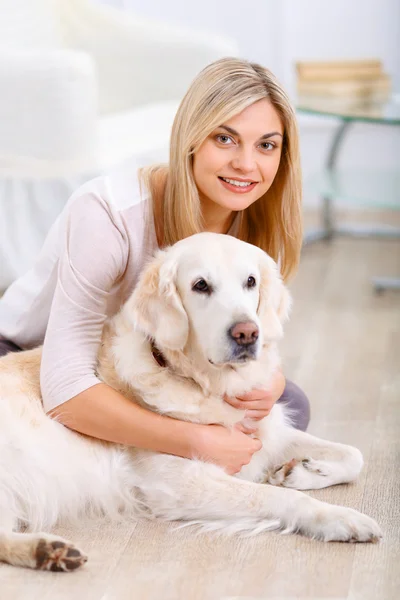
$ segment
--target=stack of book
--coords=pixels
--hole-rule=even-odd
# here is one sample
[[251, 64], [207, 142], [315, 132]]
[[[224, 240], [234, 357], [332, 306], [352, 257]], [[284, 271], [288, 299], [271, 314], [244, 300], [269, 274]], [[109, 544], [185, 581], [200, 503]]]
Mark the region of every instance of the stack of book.
[[340, 98], [379, 101], [389, 99], [391, 88], [391, 81], [389, 76], [384, 72], [381, 60], [372, 59], [368, 60], [360, 60], [325, 62], [313, 61], [296, 62], [297, 80], [297, 94], [302, 97], [319, 96], [334, 98]]

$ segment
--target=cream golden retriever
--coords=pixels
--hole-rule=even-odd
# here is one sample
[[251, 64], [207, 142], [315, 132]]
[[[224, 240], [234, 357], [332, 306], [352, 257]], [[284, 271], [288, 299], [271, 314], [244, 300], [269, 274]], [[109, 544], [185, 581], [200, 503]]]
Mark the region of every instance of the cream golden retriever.
[[[102, 442], [79, 434], [48, 418], [43, 412], [39, 385], [40, 349], [4, 356], [0, 361], [0, 559], [11, 564], [55, 571], [71, 571], [86, 562], [86, 556], [72, 544], [47, 533], [57, 522], [79, 522], [87, 516], [119, 517], [123, 515], [195, 523], [206, 528], [253, 533], [273, 529], [301, 533], [320, 540], [372, 542], [381, 538], [381, 530], [373, 519], [350, 508], [327, 504], [298, 491], [321, 488], [354, 480], [363, 466], [362, 454], [354, 447], [322, 440], [292, 428], [283, 406], [275, 405], [269, 416], [261, 421], [258, 435], [264, 446], [237, 476], [229, 476], [221, 468], [198, 459], [194, 460]], [[226, 235], [201, 233], [159, 252], [144, 271], [134, 292], [120, 312], [106, 323], [97, 368], [99, 379], [150, 409], [179, 419], [206, 424], [222, 424], [229, 428], [242, 419], [244, 414], [224, 401], [223, 395], [237, 396], [254, 388], [267, 388], [280, 362], [276, 344], [283, 334], [282, 325], [288, 314], [290, 299], [273, 260], [258, 248]]]

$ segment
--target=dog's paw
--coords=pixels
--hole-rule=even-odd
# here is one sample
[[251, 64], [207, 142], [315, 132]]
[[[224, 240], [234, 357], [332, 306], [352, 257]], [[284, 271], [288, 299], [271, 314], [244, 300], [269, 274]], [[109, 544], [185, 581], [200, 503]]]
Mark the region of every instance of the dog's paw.
[[313, 525], [311, 525], [305, 533], [310, 536], [324, 541], [363, 542], [377, 543], [382, 537], [382, 532], [375, 520], [368, 516], [350, 508], [334, 506], [330, 506], [328, 510], [324, 511], [324, 515], [318, 514], [316, 517]]
[[35, 550], [36, 569], [57, 572], [67, 572], [75, 570], [84, 565], [87, 561], [87, 556], [80, 550], [71, 543], [61, 538], [57, 538], [53, 536], [48, 536], [39, 538]]
[[288, 480], [294, 468], [297, 466], [298, 462], [296, 459], [292, 459], [292, 460], [274, 469], [266, 478], [266, 482], [272, 485], [278, 486], [283, 485], [286, 480]]
[[301, 460], [293, 459], [275, 469], [267, 478], [267, 483], [277, 486], [281, 486], [300, 490], [315, 489], [320, 489], [332, 485], [332, 463], [325, 461], [309, 458], [305, 458]]

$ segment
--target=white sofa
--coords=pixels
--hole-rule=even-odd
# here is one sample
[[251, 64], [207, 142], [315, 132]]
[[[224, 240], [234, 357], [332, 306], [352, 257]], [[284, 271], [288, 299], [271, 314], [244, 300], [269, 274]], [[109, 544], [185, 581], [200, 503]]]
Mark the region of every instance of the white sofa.
[[168, 144], [171, 125], [179, 102], [193, 77], [208, 63], [222, 56], [237, 55], [238, 49], [234, 40], [160, 23], [151, 22], [111, 7], [95, 5], [86, 0], [0, 0], [0, 290], [29, 268], [43, 241], [47, 231], [74, 189], [83, 182], [131, 156], [135, 156], [144, 164], [168, 160]]

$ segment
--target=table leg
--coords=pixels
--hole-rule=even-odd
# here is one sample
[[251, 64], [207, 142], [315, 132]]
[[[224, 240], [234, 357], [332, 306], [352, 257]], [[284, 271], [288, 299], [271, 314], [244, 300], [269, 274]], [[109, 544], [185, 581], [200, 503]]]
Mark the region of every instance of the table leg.
[[[305, 233], [304, 240], [304, 244], [320, 240], [331, 240], [335, 232], [333, 212], [333, 204], [332, 197], [328, 195], [322, 198], [322, 229], [315, 229]], [[336, 164], [338, 153], [344, 137], [349, 127], [351, 122], [347, 120], [341, 120], [339, 127], [335, 131], [329, 151], [326, 165], [327, 171], [332, 171]]]
[[[334, 223], [333, 206], [333, 198], [329, 195], [322, 197], [322, 228], [311, 230], [305, 233], [303, 245], [321, 240], [331, 240], [335, 234], [349, 235], [353, 237], [363, 237], [400, 238], [400, 228], [388, 225], [382, 226], [339, 225], [335, 227]], [[334, 135], [328, 155], [326, 166], [328, 172], [332, 172], [335, 168], [339, 151], [345, 135], [351, 122], [347, 120], [342, 120]], [[373, 277], [372, 282], [375, 290], [379, 293], [385, 290], [396, 290], [400, 291], [400, 278]]]
[[[400, 228], [390, 225], [377, 225], [341, 224], [335, 226], [334, 222], [333, 207], [334, 198], [330, 195], [322, 196], [322, 207], [321, 214], [323, 227], [307, 231], [304, 236], [304, 244], [310, 243], [321, 240], [327, 240], [331, 239], [336, 235], [347, 235], [353, 237], [373, 237], [395, 239], [400, 238]], [[342, 120], [339, 126], [335, 131], [328, 154], [326, 165], [327, 173], [332, 173], [336, 165], [338, 154], [344, 138], [351, 124], [351, 120]]]

